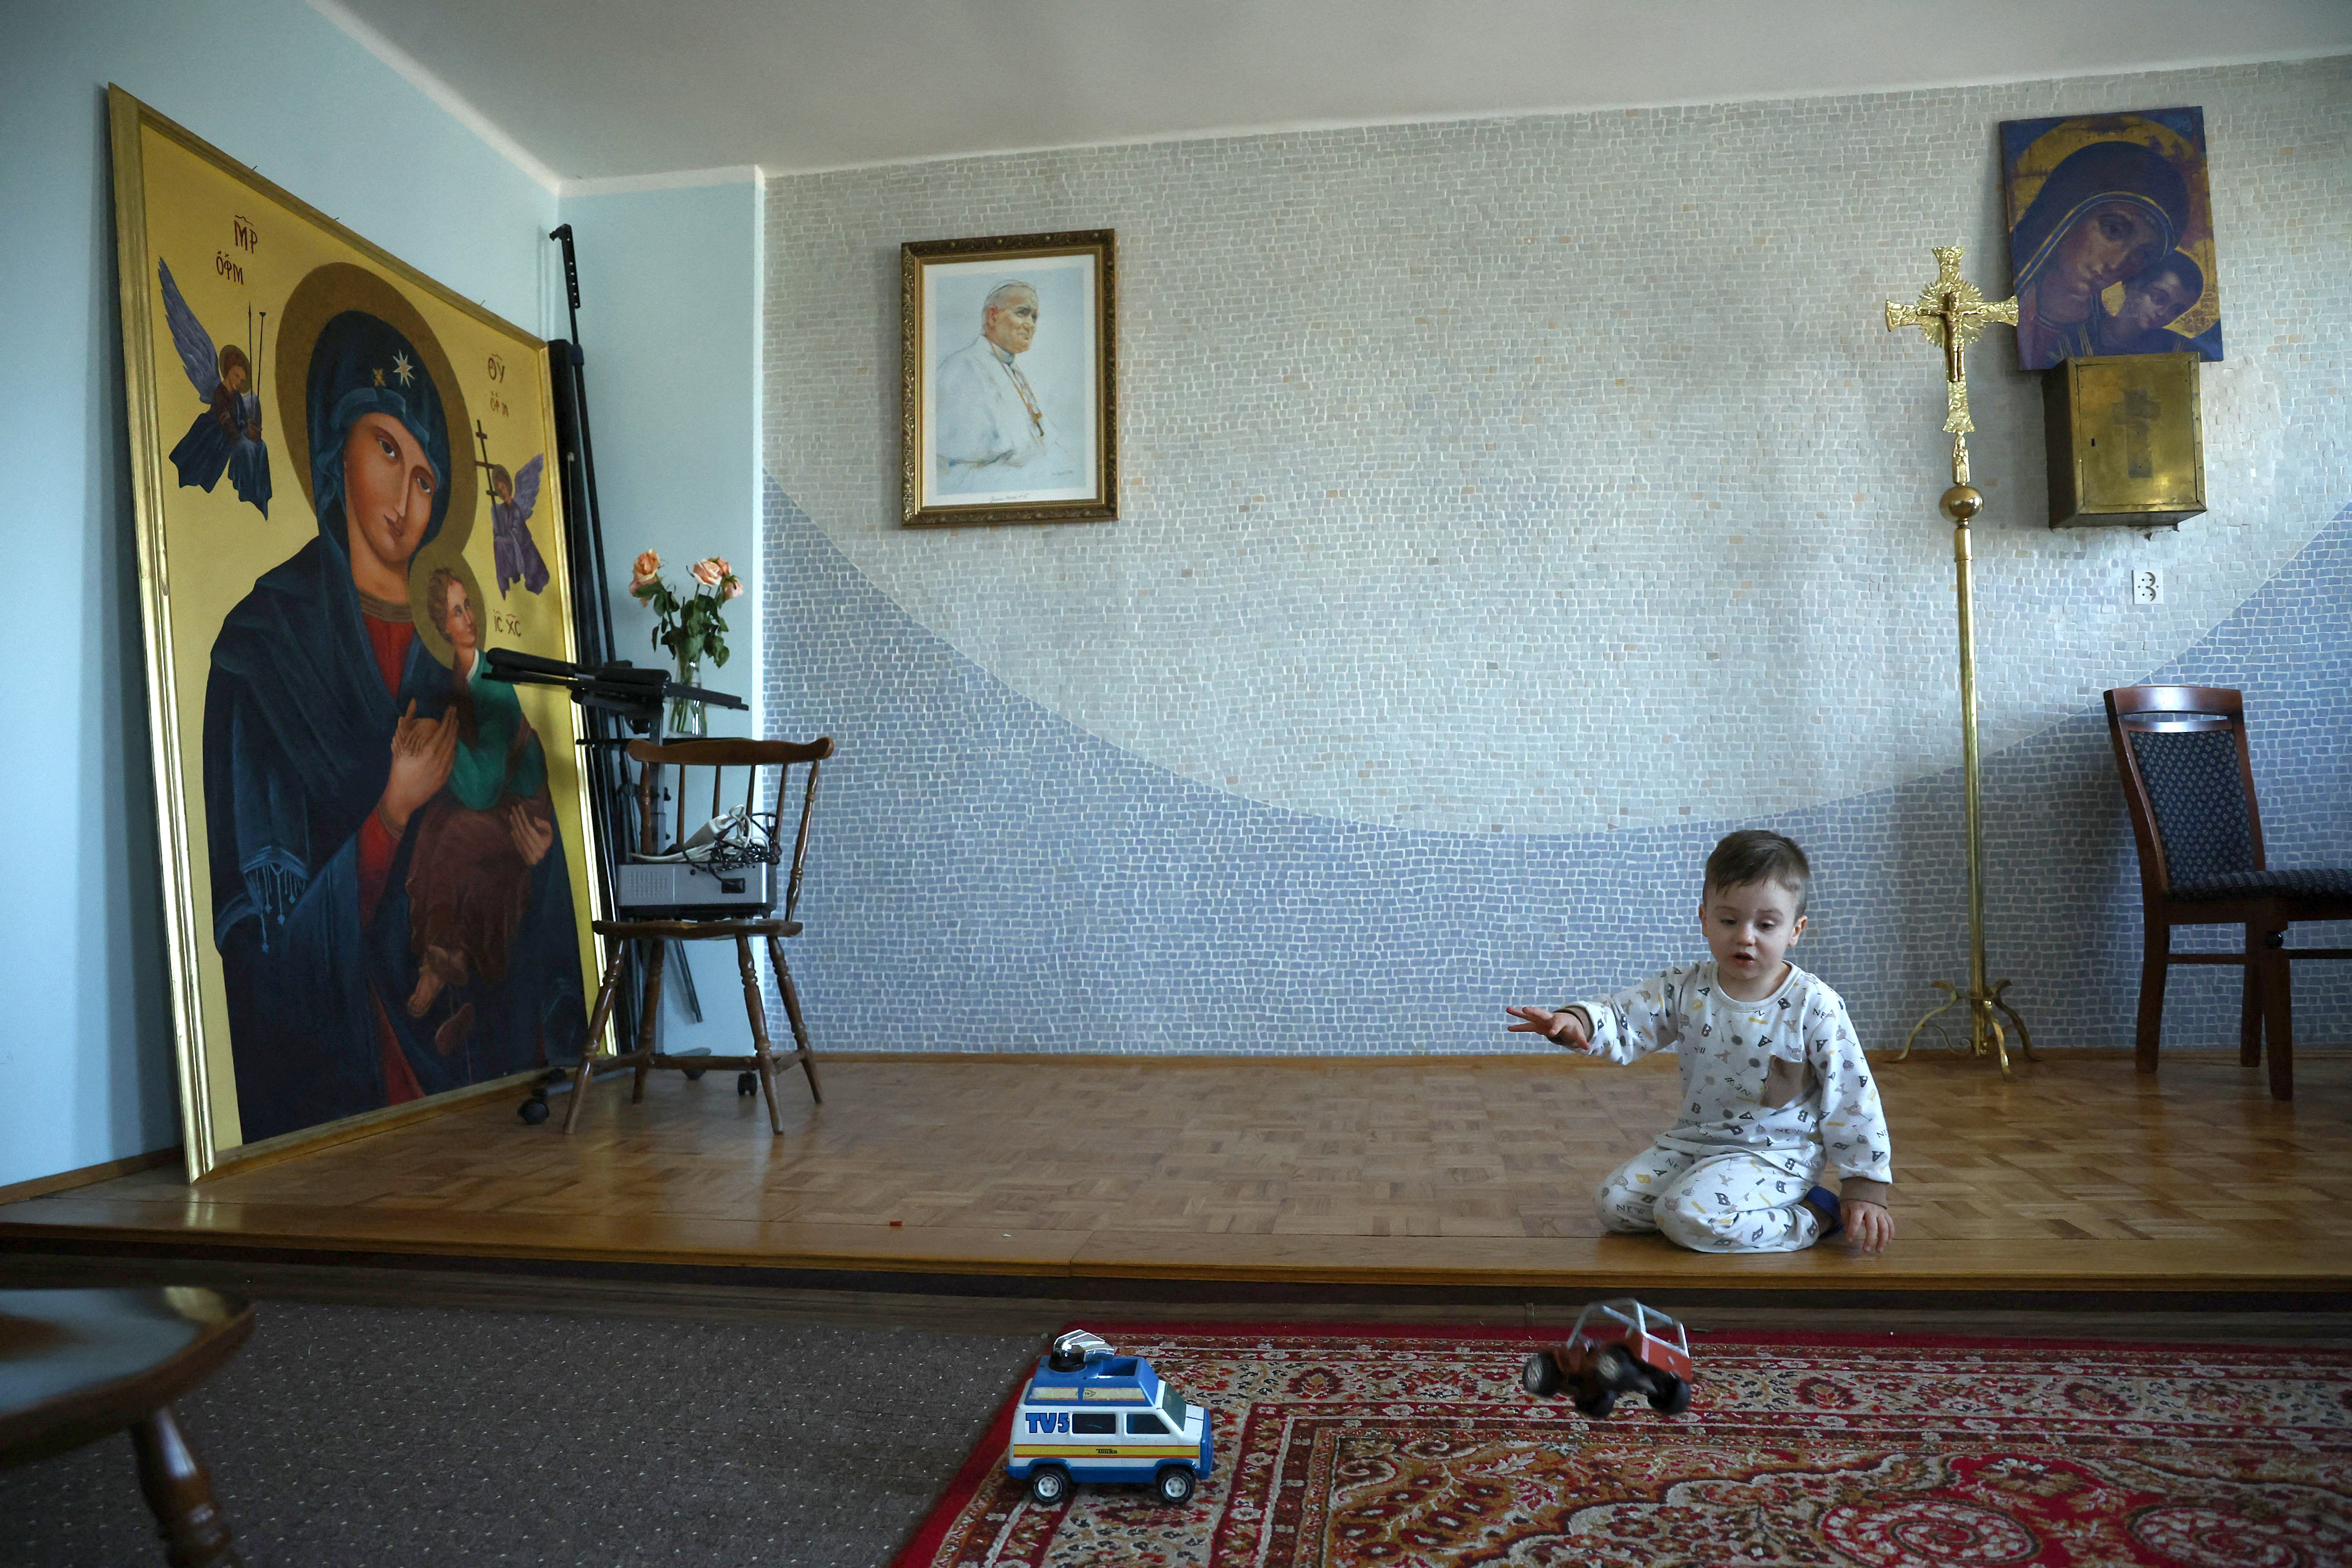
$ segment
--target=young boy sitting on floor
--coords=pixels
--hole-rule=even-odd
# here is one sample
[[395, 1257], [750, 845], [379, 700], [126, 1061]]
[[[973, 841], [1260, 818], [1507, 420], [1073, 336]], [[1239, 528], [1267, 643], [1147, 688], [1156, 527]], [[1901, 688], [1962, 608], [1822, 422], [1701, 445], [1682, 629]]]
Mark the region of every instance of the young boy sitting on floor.
[[[1553, 1009], [1510, 1006], [1511, 1032], [1531, 1032], [1622, 1064], [1670, 1047], [1680, 1054], [1682, 1110], [1675, 1124], [1604, 1182], [1597, 1194], [1603, 1223], [1618, 1232], [1660, 1231], [1679, 1246], [1707, 1252], [1798, 1251], [1842, 1231], [1854, 1249], [1877, 1252], [1892, 1238], [1890, 1141], [1879, 1096], [1842, 999], [1824, 983], [1783, 958], [1804, 931], [1810, 868], [1801, 848], [1780, 834], [1748, 829], [1725, 837], [1706, 860], [1701, 918], [1711, 956], [1609, 997]], [[1839, 1193], [1813, 1184], [1816, 1172], [1837, 1174]]]

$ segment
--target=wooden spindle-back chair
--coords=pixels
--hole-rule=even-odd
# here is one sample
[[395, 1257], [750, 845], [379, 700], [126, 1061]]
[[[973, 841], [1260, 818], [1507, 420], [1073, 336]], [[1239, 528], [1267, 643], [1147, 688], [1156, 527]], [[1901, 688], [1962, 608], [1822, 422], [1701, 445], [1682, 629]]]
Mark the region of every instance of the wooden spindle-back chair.
[[[638, 765], [639, 854], [660, 854], [664, 798], [676, 800], [675, 828], [679, 841], [688, 837], [687, 800], [699, 797], [698, 782], [688, 784], [693, 770], [709, 770], [711, 817], [721, 815], [729, 771], [744, 768], [743, 810], [758, 814], [761, 770], [776, 769], [769, 831], [779, 842], [791, 805], [794, 770], [804, 769], [780, 916], [771, 909], [752, 914], [597, 920], [593, 929], [609, 942], [609, 957], [591, 1017], [565, 1125], [567, 1134], [578, 1125], [594, 1069], [634, 1066], [632, 1103], [642, 1100], [649, 1070], [661, 1067], [698, 1076], [711, 1068], [734, 1068], [764, 1097], [772, 1132], [783, 1131], [776, 1081], [796, 1060], [807, 1076], [814, 1100], [823, 1101], [811, 1042], [782, 942], [804, 929], [797, 918], [821, 763], [835, 753], [830, 738], [804, 743], [725, 739], [629, 743], [625, 754]], [[666, 956], [669, 942], [730, 940], [735, 943], [754, 1048], [750, 1056], [671, 1055], [658, 1050], [656, 1032]], [[606, 1030], [630, 942], [646, 943], [646, 967], [640, 1025], [633, 1051], [612, 1057], [592, 1055]], [[752, 942], [764, 942], [796, 1046], [791, 1054], [772, 1051]], [[676, 769], [677, 783], [673, 795], [664, 781]]]

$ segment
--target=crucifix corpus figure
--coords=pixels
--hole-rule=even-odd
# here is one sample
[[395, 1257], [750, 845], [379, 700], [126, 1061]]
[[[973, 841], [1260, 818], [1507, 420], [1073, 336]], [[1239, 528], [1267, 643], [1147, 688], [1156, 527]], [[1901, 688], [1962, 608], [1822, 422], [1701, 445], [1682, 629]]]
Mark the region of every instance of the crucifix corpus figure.
[[1954, 436], [1953, 460], [1955, 488], [1969, 487], [1966, 435], [1974, 429], [1968, 405], [1963, 352], [1979, 340], [1988, 321], [2018, 324], [2018, 301], [2014, 297], [2000, 302], [1987, 301], [1978, 288], [1958, 275], [1963, 247], [1932, 247], [1938, 265], [1937, 278], [1924, 287], [1916, 304], [1885, 303], [1885, 316], [1888, 331], [1913, 324], [1944, 353], [1948, 414], [1943, 429]]

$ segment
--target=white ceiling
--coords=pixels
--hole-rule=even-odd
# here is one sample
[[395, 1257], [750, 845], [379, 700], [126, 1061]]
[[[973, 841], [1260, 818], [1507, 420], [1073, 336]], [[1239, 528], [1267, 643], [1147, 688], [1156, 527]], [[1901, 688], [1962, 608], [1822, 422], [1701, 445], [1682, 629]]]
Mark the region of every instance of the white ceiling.
[[551, 185], [623, 181], [751, 164], [773, 174], [987, 153], [1278, 129], [1813, 95], [2352, 53], [2352, 4], [2345, 0], [311, 0]]

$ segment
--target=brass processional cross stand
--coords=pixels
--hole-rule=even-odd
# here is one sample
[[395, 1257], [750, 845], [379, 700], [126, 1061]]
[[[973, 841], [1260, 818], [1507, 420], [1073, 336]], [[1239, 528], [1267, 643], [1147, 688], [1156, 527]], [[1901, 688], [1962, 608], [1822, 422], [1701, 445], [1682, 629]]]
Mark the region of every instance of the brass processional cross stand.
[[[1948, 406], [1944, 430], [1952, 435], [1952, 486], [1941, 497], [1940, 510], [1954, 522], [1970, 939], [1969, 988], [1971, 1054], [1995, 1056], [2004, 1079], [2013, 1074], [1997, 1010], [2015, 1026], [2023, 1057], [2036, 1060], [2024, 1022], [2002, 996], [2011, 981], [1988, 982], [1986, 966], [1978, 705], [1975, 677], [1970, 521], [1982, 509], [1983, 496], [1971, 485], [1966, 437], [1974, 427], [1969, 413], [1963, 354], [1990, 321], [2018, 324], [2018, 300], [1988, 302], [1978, 289], [1959, 276], [1960, 246], [1933, 247], [1939, 271], [1913, 305], [1885, 302], [1887, 330], [1913, 324], [1943, 353]], [[1914, 1026], [1897, 1059], [1906, 1057], [1922, 1028], [1961, 999], [1954, 983], [1938, 980], [1931, 984], [1951, 994]]]

